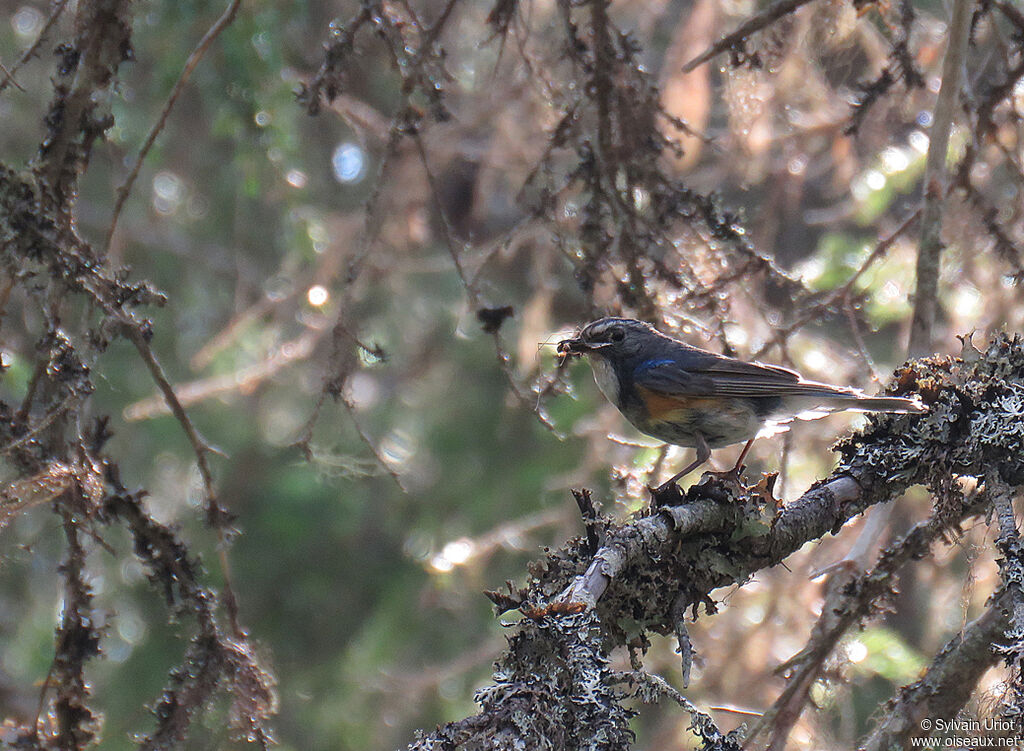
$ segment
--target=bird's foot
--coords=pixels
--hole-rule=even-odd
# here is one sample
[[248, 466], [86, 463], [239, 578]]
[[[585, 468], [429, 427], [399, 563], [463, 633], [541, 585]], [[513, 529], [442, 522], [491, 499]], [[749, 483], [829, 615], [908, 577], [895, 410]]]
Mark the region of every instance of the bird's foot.
[[647, 489], [651, 497], [651, 507], [657, 509], [681, 504], [684, 498], [683, 492], [674, 478], [656, 487], [647, 486]]
[[742, 475], [745, 465], [738, 465], [729, 470], [723, 471], [706, 471], [703, 476], [711, 476], [719, 479], [723, 481], [729, 482], [737, 486], [741, 489], [746, 489], [746, 485], [743, 479]]
[[[658, 508], [680, 505], [686, 496], [674, 477], [656, 488], [648, 485], [647, 489], [651, 497], [651, 507]], [[707, 471], [703, 473], [697, 484], [703, 484], [708, 477], [717, 479], [718, 481], [731, 484], [741, 491], [746, 491], [747, 487], [741, 475], [745, 466], [736, 466], [726, 471]]]

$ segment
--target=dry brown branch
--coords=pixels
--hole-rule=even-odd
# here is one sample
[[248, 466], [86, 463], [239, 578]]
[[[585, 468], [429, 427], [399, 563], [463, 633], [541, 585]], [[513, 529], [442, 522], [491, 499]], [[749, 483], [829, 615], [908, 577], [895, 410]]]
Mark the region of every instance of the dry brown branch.
[[0, 528], [6, 525], [8, 521], [24, 509], [50, 502], [72, 488], [76, 480], [77, 475], [74, 468], [60, 462], [55, 462], [34, 475], [7, 482], [0, 487]]
[[809, 701], [811, 688], [842, 638], [849, 630], [871, 616], [882, 601], [893, 595], [897, 571], [907, 562], [923, 557], [935, 542], [956, 531], [961, 523], [972, 515], [983, 514], [992, 502], [994, 494], [987, 488], [965, 501], [957, 512], [946, 515], [933, 514], [929, 519], [914, 526], [910, 531], [884, 551], [869, 571], [858, 571], [845, 566], [828, 578], [821, 614], [814, 626], [807, 644], [795, 655], [777, 668], [776, 672], [789, 674], [786, 687], [760, 721], [753, 726], [747, 738], [748, 743], [771, 728], [770, 747], [781, 749], [785, 747], [790, 731]]
[[[231, 373], [198, 379], [172, 387], [179, 403], [183, 408], [214, 398], [237, 392], [244, 394], [249, 393], [259, 385], [293, 363], [305, 360], [312, 353], [317, 342], [324, 336], [325, 330], [319, 329], [306, 332], [297, 338], [279, 345], [264, 359], [257, 363], [243, 367]], [[137, 401], [125, 407], [123, 414], [127, 421], [145, 420], [171, 413], [172, 408], [162, 393]]]

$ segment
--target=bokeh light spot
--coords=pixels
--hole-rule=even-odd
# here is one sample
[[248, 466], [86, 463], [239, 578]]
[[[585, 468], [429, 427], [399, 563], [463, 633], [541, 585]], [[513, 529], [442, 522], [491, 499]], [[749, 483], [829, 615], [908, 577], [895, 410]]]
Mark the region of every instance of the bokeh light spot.
[[174, 173], [167, 171], [161, 171], [154, 177], [152, 185], [153, 193], [152, 204], [158, 214], [169, 215], [176, 213], [180, 207], [185, 195], [185, 187], [183, 181]]
[[332, 155], [332, 165], [335, 178], [342, 183], [349, 183], [356, 182], [361, 179], [365, 171], [365, 156], [362, 148], [352, 142], [346, 142], [337, 146]]
[[329, 292], [323, 285], [314, 285], [307, 290], [307, 299], [310, 305], [317, 307], [323, 306], [329, 299]]
[[29, 6], [23, 6], [11, 17], [11, 25], [16, 34], [22, 37], [33, 37], [37, 35], [43, 23], [44, 18], [42, 13], [36, 8]]

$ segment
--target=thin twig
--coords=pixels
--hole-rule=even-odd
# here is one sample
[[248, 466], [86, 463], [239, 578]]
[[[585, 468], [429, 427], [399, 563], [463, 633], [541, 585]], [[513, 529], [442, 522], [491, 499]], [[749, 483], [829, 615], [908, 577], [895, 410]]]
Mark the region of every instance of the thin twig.
[[356, 416], [354, 406], [346, 396], [340, 395], [339, 399], [345, 408], [360, 438], [374, 456], [377, 462], [388, 474], [403, 493], [408, 493], [408, 490], [403, 483], [399, 474], [391, 466], [380, 452], [380, 450], [374, 441], [364, 429]]
[[766, 9], [759, 14], [749, 19], [731, 33], [724, 36], [696, 58], [683, 66], [682, 71], [687, 73], [725, 51], [735, 48], [743, 43], [753, 34], [768, 26], [784, 16], [792, 13], [813, 0], [782, 0]]
[[[437, 179], [430, 166], [426, 150], [421, 135], [417, 132], [411, 135], [424, 170], [434, 206], [443, 230], [442, 234], [444, 242], [460, 280], [465, 290], [470, 307], [475, 313], [485, 307], [474, 278], [466, 269], [452, 228], [440, 198], [441, 192]], [[535, 402], [532, 395], [524, 392], [518, 383], [511, 366], [511, 359], [502, 342], [499, 329], [495, 329], [491, 334], [494, 342], [495, 352], [499, 365], [516, 399], [529, 409], [544, 427], [561, 439], [562, 435], [541, 407], [539, 401]]]
[[9, 83], [13, 83], [18, 89], [23, 90], [13, 78], [17, 73], [36, 53], [45, 40], [47, 35], [62, 13], [68, 3], [68, 0], [57, 0], [51, 13], [36, 39], [9, 71], [5, 69], [3, 78], [0, 82], [0, 93], [4, 90]]
[[0, 326], [6, 314], [6, 308], [14, 287], [15, 281], [13, 276], [6, 276], [0, 286]]
[[164, 371], [139, 327], [127, 323], [125, 327], [128, 337], [135, 346], [164, 397], [170, 410], [186, 434], [192, 446], [204, 486], [207, 523], [214, 528], [218, 537], [219, 547], [218, 553], [224, 581], [222, 596], [232, 632], [237, 637], [245, 637], [238, 619], [238, 608], [227, 555], [228, 529], [233, 517], [217, 501], [213, 475], [207, 455], [215, 450], [201, 436], [179, 400]]
[[878, 369], [868, 349], [867, 344], [860, 329], [855, 310], [849, 296], [846, 296], [843, 301], [843, 310], [845, 314], [858, 352], [871, 373], [872, 379], [876, 382], [881, 382], [884, 378]]
[[443, 228], [443, 239], [452, 261], [469, 299], [470, 306], [474, 311], [481, 307], [480, 295], [465, 267], [448, 217], [440, 198], [441, 192], [436, 176], [431, 168], [422, 138], [417, 131], [411, 137], [424, 170], [434, 207]]
[[942, 208], [946, 192], [947, 170], [946, 166], [949, 138], [958, 106], [962, 72], [970, 33], [973, 0], [954, 0], [952, 16], [947, 33], [948, 44], [943, 63], [941, 86], [934, 110], [924, 181], [923, 206], [916, 271], [916, 287], [910, 336], [909, 351], [912, 357], [931, 353], [933, 349], [933, 331], [938, 305], [938, 288], [942, 248]]
[[129, 325], [126, 333], [141, 356], [168, 405], [170, 411], [181, 425], [193, 448], [200, 474], [204, 484], [210, 511], [219, 510], [215, 497], [213, 476], [206, 455], [213, 450], [200, 434], [187, 414], [145, 337], [137, 328]]
[[0, 83], [0, 91], [2, 91], [2, 86], [7, 84], [9, 82], [13, 84], [17, 89], [24, 92], [25, 90], [13, 77], [13, 75], [9, 69], [0, 62], [0, 71], [3, 75], [3, 80], [1, 85]]
[[[236, 392], [246, 393], [291, 364], [308, 358], [327, 329], [314, 329], [280, 345], [259, 362], [245, 366], [228, 373], [194, 380], [173, 387], [181, 407], [187, 407], [208, 399]], [[171, 409], [164, 395], [157, 395], [142, 399], [125, 407], [123, 413], [126, 420], [133, 421], [149, 419], [170, 413]]]
[[57, 418], [68, 410], [80, 397], [72, 392], [58, 404], [52, 408], [34, 425], [24, 434], [0, 448], [0, 455], [5, 455], [31, 441], [54, 422]]
[[116, 200], [104, 243], [105, 253], [109, 251], [120, 214], [137, 178], [143, 163], [158, 136], [165, 126], [171, 110], [194, 70], [211, 44], [224, 29], [233, 22], [239, 8], [241, 0], [232, 0], [220, 17], [210, 28], [199, 42], [188, 58], [181, 73], [164, 105], [163, 109], [158, 119], [151, 129], [129, 175], [116, 192]]
[[853, 297], [854, 287], [863, 274], [878, 260], [884, 256], [901, 236], [908, 231], [921, 216], [923, 210], [919, 207], [905, 218], [897, 228], [884, 238], [880, 240], [856, 270], [843, 285], [834, 289], [823, 298], [811, 305], [791, 323], [780, 330], [751, 356], [755, 360], [765, 355], [772, 347], [781, 346], [794, 333], [838, 304], [846, 305]]

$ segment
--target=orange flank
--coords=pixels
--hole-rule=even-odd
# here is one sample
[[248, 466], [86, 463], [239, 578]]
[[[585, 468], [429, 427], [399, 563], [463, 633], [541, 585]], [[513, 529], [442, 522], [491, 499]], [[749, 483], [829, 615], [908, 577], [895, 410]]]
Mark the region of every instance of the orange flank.
[[644, 403], [650, 419], [657, 421], [665, 421], [681, 411], [707, 413], [728, 413], [732, 411], [746, 411], [731, 408], [728, 401], [718, 397], [692, 397], [662, 393], [639, 386], [636, 389]]

